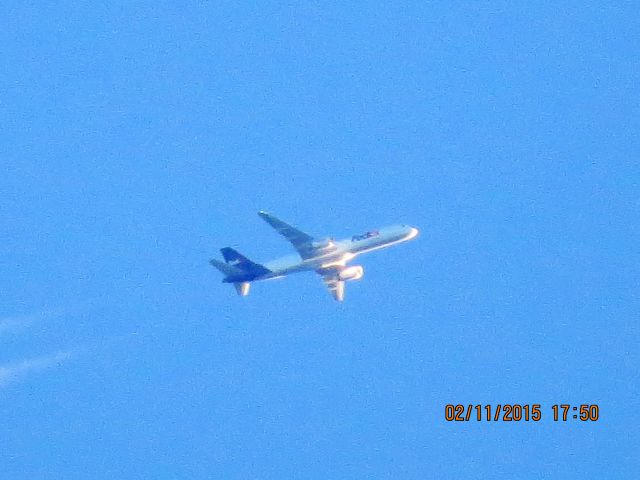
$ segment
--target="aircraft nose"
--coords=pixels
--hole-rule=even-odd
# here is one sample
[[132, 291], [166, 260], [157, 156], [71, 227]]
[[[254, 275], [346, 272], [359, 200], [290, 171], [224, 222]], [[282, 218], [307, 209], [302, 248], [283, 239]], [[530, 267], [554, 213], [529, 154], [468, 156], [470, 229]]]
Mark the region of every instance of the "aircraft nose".
[[409, 234], [407, 239], [411, 239], [415, 237], [419, 234], [419, 229], [415, 227], [411, 226], [407, 226], [409, 227]]

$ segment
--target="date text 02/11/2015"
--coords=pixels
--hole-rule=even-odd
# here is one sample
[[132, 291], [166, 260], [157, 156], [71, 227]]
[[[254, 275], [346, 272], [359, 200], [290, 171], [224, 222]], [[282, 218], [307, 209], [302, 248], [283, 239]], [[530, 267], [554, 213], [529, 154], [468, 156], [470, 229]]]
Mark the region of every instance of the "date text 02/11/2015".
[[[543, 416], [541, 404], [497, 404], [493, 405], [469, 404], [446, 404], [445, 409], [445, 421], [484, 421], [493, 422], [530, 421], [537, 422], [541, 420]], [[570, 420], [595, 421], [599, 420], [599, 406], [595, 404], [582, 404], [578, 405], [562, 404], [551, 405], [552, 420], [565, 422]]]

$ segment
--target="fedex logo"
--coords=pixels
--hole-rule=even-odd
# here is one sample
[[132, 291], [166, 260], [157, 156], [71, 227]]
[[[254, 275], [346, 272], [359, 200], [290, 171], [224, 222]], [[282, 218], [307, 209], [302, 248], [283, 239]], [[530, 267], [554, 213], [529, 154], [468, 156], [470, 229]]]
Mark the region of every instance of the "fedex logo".
[[355, 241], [359, 241], [374, 237], [379, 235], [379, 231], [375, 230], [373, 230], [360, 235], [354, 235], [351, 240], [355, 242]]

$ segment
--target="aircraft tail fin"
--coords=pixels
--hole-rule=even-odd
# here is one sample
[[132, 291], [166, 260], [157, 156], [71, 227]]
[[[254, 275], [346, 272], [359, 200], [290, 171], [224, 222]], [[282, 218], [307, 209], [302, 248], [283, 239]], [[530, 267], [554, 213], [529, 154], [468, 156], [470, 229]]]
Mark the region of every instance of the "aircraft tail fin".
[[239, 275], [243, 273], [240, 269], [226, 263], [220, 261], [216, 259], [211, 259], [209, 263], [217, 269], [227, 277]]
[[[226, 263], [220, 261], [216, 259], [211, 259], [209, 263], [226, 276], [225, 280], [222, 280], [228, 282], [227, 278], [232, 277], [242, 277], [245, 273], [244, 271], [238, 268]], [[250, 282], [246, 281], [242, 282], [234, 282], [233, 284], [238, 294], [243, 297], [249, 295], [250, 286]]]
[[258, 276], [270, 273], [270, 271], [262, 265], [254, 262], [244, 256], [234, 249], [229, 247], [221, 248], [221, 252], [227, 265], [232, 266], [236, 269], [238, 269], [245, 273], [249, 273], [253, 275]]

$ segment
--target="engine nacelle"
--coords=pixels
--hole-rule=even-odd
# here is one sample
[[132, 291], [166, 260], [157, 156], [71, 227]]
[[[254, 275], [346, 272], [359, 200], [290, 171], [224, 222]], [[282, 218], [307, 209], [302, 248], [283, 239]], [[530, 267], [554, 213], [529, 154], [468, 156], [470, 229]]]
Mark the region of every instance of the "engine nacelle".
[[311, 248], [315, 250], [322, 250], [334, 247], [335, 243], [333, 239], [331, 238], [324, 238], [326, 239], [315, 240], [310, 244]]
[[346, 268], [345, 268], [339, 272], [337, 276], [339, 280], [343, 281], [356, 280], [362, 278], [364, 274], [364, 270], [362, 266], [351, 266]]

